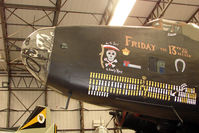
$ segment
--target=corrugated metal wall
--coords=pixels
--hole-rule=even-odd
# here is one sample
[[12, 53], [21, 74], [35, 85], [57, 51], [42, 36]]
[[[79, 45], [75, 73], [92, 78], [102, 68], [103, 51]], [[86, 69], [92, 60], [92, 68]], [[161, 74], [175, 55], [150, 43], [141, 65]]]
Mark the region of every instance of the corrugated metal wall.
[[0, 77], [0, 127], [6, 127], [7, 115], [7, 110], [6, 112], [8, 100], [8, 88], [4, 88], [2, 85], [7, 82], [8, 82], [8, 81], [7, 77]]

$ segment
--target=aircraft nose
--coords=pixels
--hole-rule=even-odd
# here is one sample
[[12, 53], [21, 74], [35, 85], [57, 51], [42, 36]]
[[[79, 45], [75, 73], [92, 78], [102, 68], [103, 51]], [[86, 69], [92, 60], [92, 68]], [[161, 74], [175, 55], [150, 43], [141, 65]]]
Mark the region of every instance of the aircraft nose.
[[27, 69], [34, 77], [40, 81], [45, 84], [47, 79], [49, 66], [50, 64], [50, 59], [53, 46], [54, 36], [54, 27], [50, 28], [45, 28], [37, 30], [28, 36], [23, 43], [21, 50], [22, 60], [23, 63]]

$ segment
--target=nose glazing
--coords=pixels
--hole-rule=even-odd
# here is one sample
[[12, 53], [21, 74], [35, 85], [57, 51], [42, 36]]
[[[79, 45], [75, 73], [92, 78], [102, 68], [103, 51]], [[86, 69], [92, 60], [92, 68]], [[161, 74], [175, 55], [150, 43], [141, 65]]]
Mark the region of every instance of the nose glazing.
[[50, 63], [50, 59], [52, 51], [54, 38], [54, 27], [50, 28], [48, 28], [40, 29], [34, 32], [27, 37], [23, 43], [21, 51], [22, 59], [22, 61], [29, 72], [37, 79], [43, 83], [46, 83], [47, 78], [48, 74], [48, 71]]

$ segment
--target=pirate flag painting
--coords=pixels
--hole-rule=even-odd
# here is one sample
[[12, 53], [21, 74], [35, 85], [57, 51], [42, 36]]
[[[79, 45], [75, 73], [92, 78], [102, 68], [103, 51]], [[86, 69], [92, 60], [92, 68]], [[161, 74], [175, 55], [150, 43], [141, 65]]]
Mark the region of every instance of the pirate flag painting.
[[118, 71], [116, 67], [118, 62], [117, 57], [118, 52], [120, 51], [116, 46], [110, 45], [104, 45], [102, 44], [101, 46], [102, 50], [100, 54], [101, 66], [104, 70], [106, 68], [107, 71], [111, 71], [115, 72]]

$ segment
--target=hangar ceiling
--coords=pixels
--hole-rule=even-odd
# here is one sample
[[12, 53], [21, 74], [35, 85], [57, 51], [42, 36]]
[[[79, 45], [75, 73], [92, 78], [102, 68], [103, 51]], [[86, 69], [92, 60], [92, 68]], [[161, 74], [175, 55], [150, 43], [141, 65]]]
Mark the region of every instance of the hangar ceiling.
[[[114, 10], [117, 0], [28, 0], [0, 0], [0, 21], [1, 25], [0, 32], [0, 77], [8, 77], [5, 83], [4, 81], [3, 87], [7, 87], [8, 95], [14, 94], [13, 91], [25, 91], [30, 90], [34, 91], [37, 87], [37, 91], [41, 91], [46, 97], [48, 88], [45, 86], [43, 86], [32, 77], [23, 65], [21, 61], [20, 53], [21, 47], [23, 41], [29, 34], [38, 29], [44, 27], [59, 26], [82, 25], [107, 25], [110, 20]], [[147, 22], [156, 18], [162, 18], [174, 20], [187, 22], [191, 22], [199, 24], [199, 0], [137, 0], [135, 5], [133, 9], [126, 20], [125, 25], [132, 26], [138, 26], [145, 25]], [[11, 126], [10, 125], [9, 121], [10, 113], [11, 100], [12, 99], [8, 98], [7, 108], [8, 114], [7, 127]], [[46, 100], [45, 101], [45, 105], [47, 105]]]

